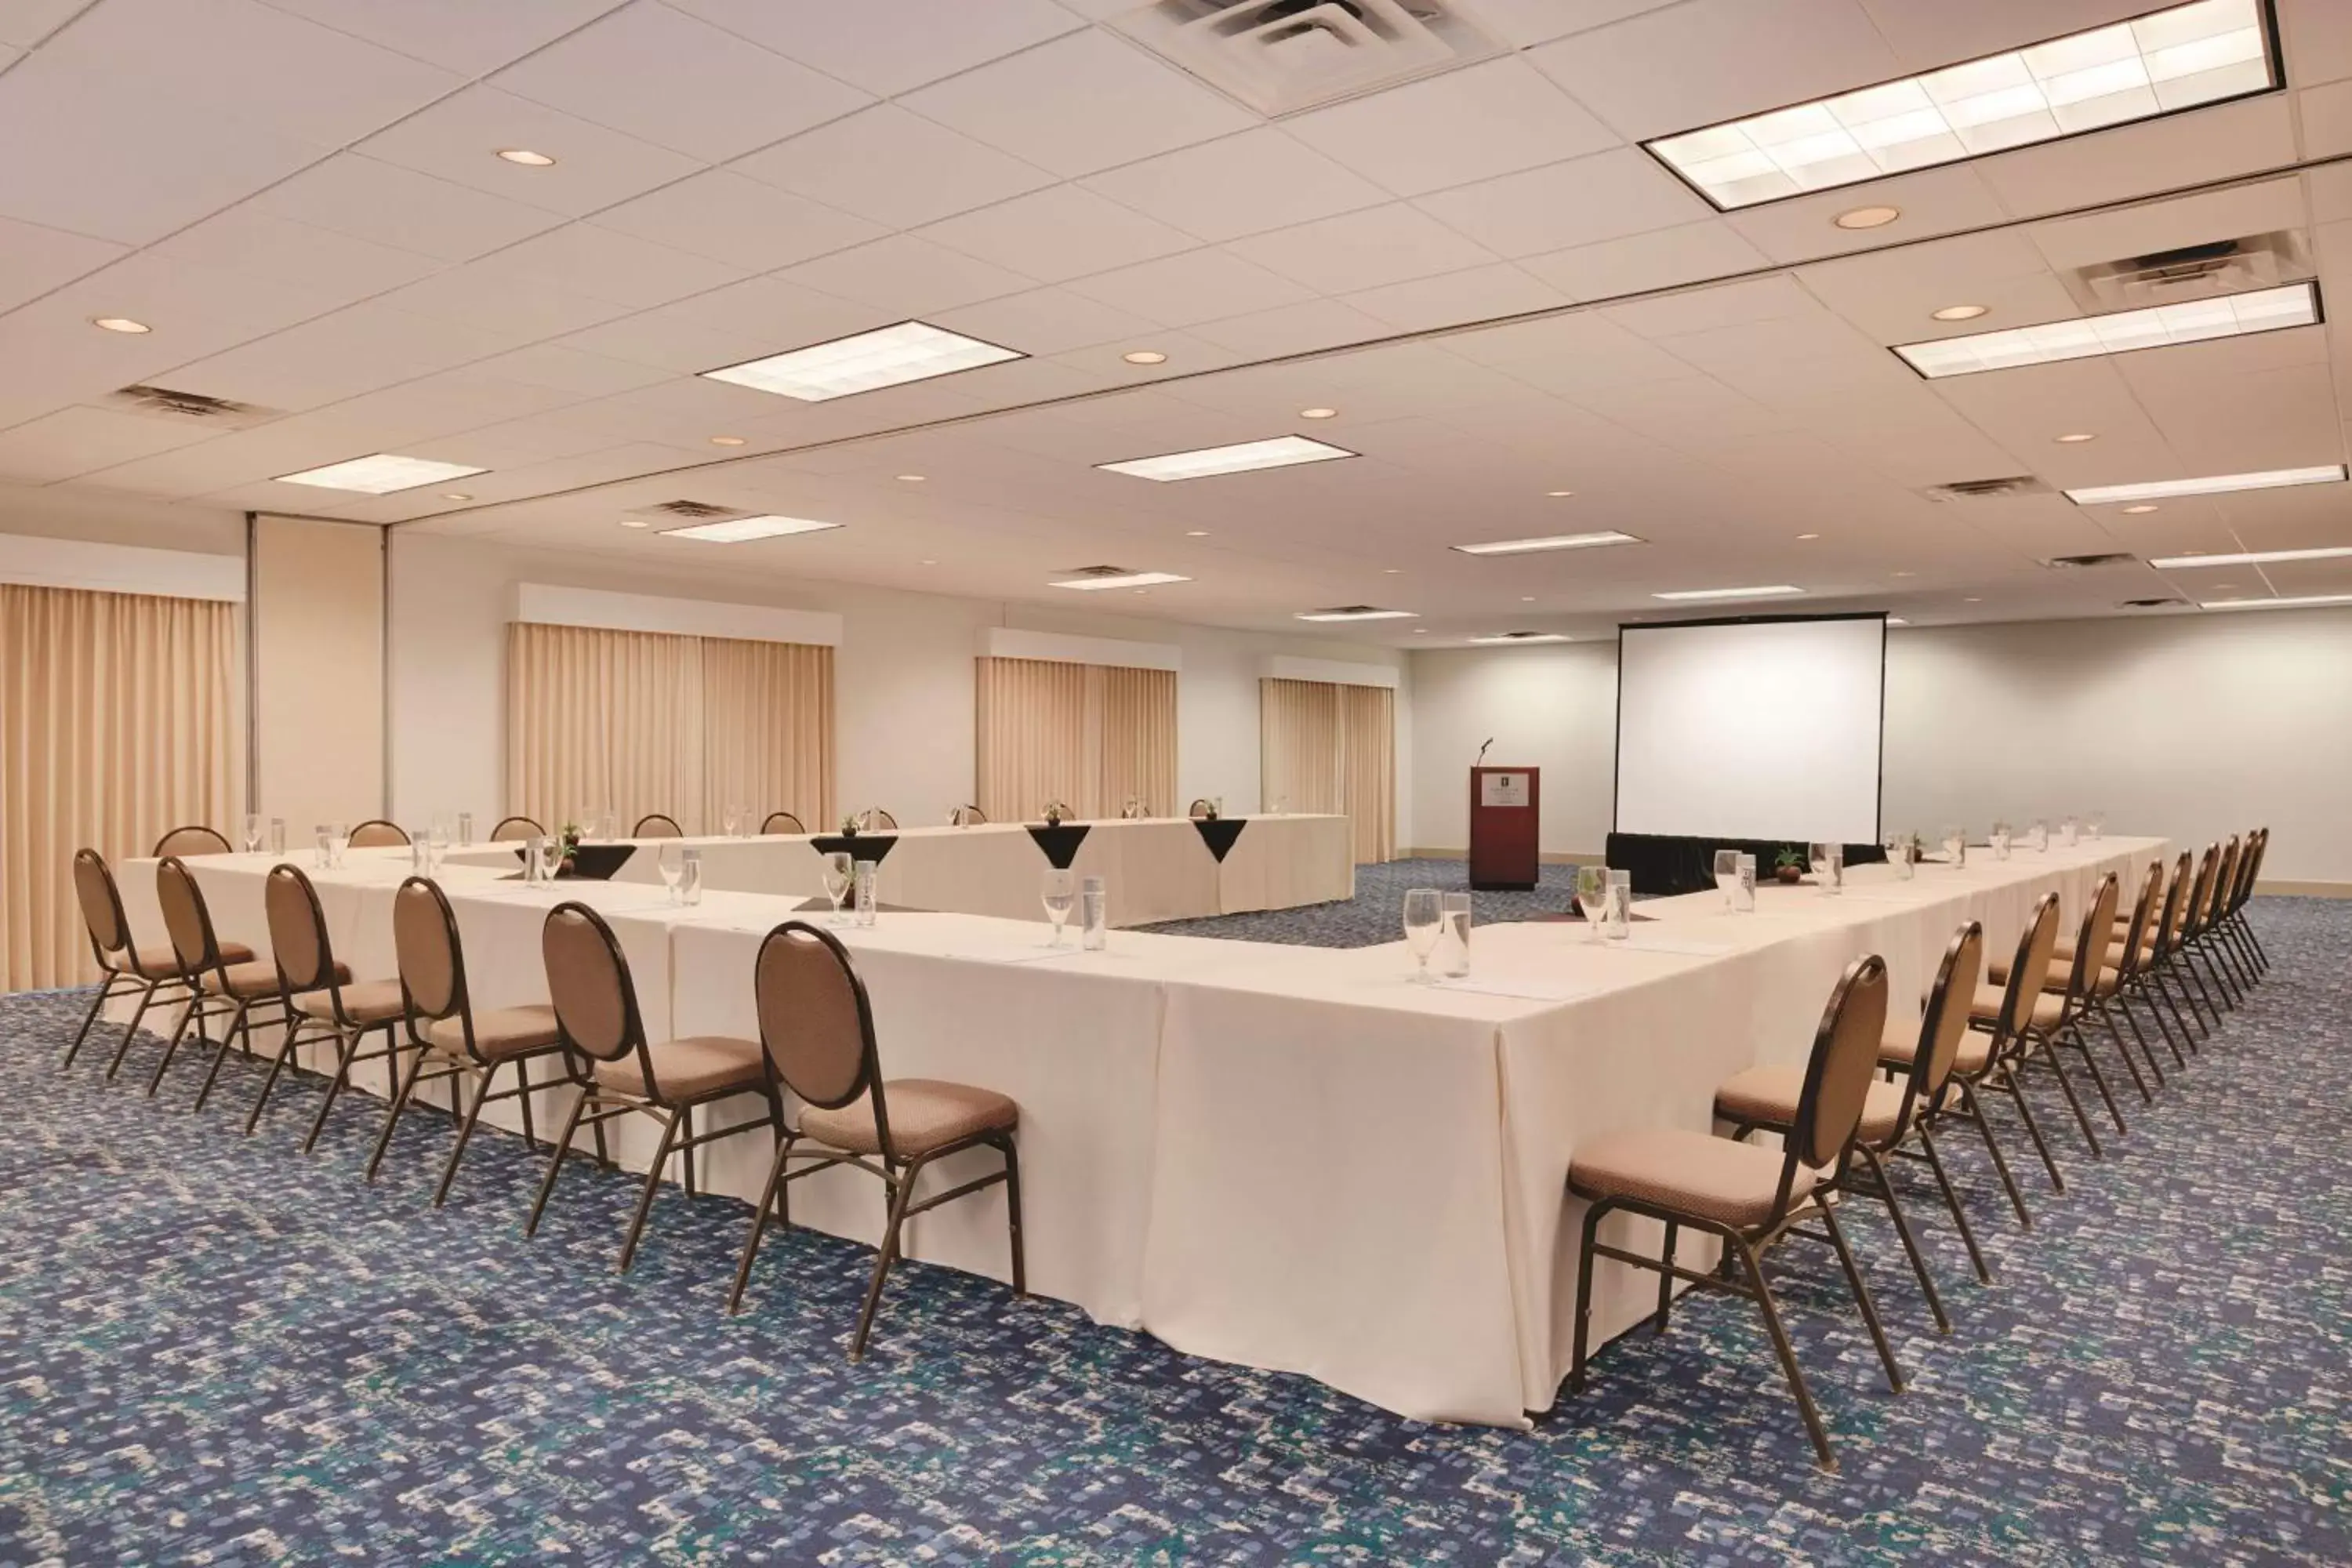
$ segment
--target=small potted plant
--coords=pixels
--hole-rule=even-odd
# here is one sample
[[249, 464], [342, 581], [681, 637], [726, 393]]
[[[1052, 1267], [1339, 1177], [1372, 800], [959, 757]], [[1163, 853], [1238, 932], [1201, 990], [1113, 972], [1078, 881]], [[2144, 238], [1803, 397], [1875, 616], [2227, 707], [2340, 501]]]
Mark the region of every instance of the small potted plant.
[[1795, 885], [1800, 881], [1808, 868], [1804, 854], [1794, 846], [1782, 847], [1776, 856], [1774, 872], [1777, 880], [1785, 885]]
[[1057, 827], [1062, 825], [1066, 815], [1066, 807], [1058, 801], [1048, 802], [1043, 812], [1044, 821], [1048, 827]]
[[576, 857], [582, 836], [582, 829], [577, 824], [567, 822], [561, 826], [559, 833], [561, 857], [555, 876], [567, 877], [576, 874]]
[[843, 818], [841, 826], [841, 837], [852, 838], [857, 837], [860, 830], [860, 819], [857, 814], [849, 814]]

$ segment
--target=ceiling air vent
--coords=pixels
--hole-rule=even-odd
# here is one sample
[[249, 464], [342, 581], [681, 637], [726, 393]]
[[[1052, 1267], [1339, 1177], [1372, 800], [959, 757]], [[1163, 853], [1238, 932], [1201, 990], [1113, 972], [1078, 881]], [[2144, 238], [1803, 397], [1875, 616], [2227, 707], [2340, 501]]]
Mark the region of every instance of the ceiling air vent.
[[1472, 23], [1454, 0], [1157, 0], [1114, 19], [1112, 25], [1152, 51], [1265, 116], [1286, 114], [1501, 54], [1504, 47]]
[[284, 412], [205, 395], [135, 383], [100, 398], [98, 406], [150, 417], [165, 418], [180, 422], [201, 422], [226, 429], [247, 428], [280, 416]]
[[1096, 564], [1069, 570], [1064, 575], [1071, 579], [1123, 577], [1135, 575], [1137, 570], [1122, 566], [1108, 564]]
[[2101, 312], [2146, 308], [2284, 286], [2314, 277], [2314, 267], [2301, 237], [2291, 230], [2215, 241], [2088, 265], [2063, 274], [2070, 292], [2085, 310]]
[[1958, 481], [1929, 487], [1920, 493], [1932, 501], [1995, 500], [2053, 494], [2048, 483], [2031, 476], [2008, 477]]
[[677, 520], [691, 521], [715, 521], [744, 517], [751, 514], [741, 509], [687, 500], [677, 500], [656, 504], [629, 514], [656, 521]]
[[2189, 601], [2178, 597], [2152, 597], [2130, 599], [2119, 602], [2116, 608], [2127, 610], [2147, 610], [2187, 606]]
[[2139, 557], [2128, 552], [2101, 552], [2049, 558], [2039, 563], [2045, 567], [2053, 569], [2076, 569], [2139, 563]]

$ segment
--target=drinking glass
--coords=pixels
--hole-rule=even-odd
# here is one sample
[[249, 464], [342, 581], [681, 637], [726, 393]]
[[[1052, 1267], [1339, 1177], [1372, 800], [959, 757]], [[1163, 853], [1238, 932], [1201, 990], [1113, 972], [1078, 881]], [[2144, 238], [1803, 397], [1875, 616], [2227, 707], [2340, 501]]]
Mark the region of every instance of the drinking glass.
[[1126, 799], [1121, 815], [1123, 819], [1129, 820], [1140, 819], [1143, 815], [1141, 804], [1136, 797], [1130, 796]]
[[1966, 845], [1965, 829], [1957, 826], [1949, 826], [1944, 831], [1942, 846], [1949, 862], [1957, 867], [1963, 863]]
[[[1600, 942], [1600, 921], [1604, 910], [1608, 878], [1607, 868], [1598, 865], [1580, 865], [1576, 868], [1575, 895], [1576, 905], [1587, 926], [1587, 942]], [[1737, 857], [1734, 852], [1735, 868]]]
[[833, 852], [824, 856], [823, 875], [824, 890], [833, 906], [828, 923], [835, 926], [844, 925], [843, 906], [854, 885], [855, 859], [848, 852]]
[[1996, 820], [1992, 825], [1989, 840], [1995, 860], [2005, 861], [2010, 858], [2011, 844], [2011, 831], [2007, 822]]
[[1045, 872], [1042, 888], [1042, 900], [1046, 913], [1052, 923], [1052, 935], [1049, 946], [1063, 946], [1065, 927], [1074, 906], [1076, 892], [1076, 880], [1073, 873], [1066, 869], [1049, 869]]
[[314, 827], [315, 851], [315, 867], [323, 869], [332, 865], [332, 834], [331, 825], [318, 823]]
[[724, 836], [730, 838], [740, 836], [741, 826], [741, 813], [739, 807], [731, 805], [724, 807], [722, 817]]
[[1090, 951], [1103, 951], [1107, 946], [1107, 891], [1104, 877], [1089, 876], [1082, 879], [1079, 900], [1082, 948]]
[[470, 847], [474, 841], [474, 816], [470, 812], [461, 812], [457, 815], [457, 841], [460, 847]]
[[2071, 816], [2062, 819], [2061, 829], [2061, 842], [2064, 847], [2073, 847], [2077, 844], [2079, 837], [2079, 826], [2076, 818]]
[[427, 874], [437, 876], [445, 864], [449, 843], [446, 826], [437, 820], [425, 834]]
[[1894, 874], [1898, 880], [1909, 880], [1915, 876], [1916, 870], [1911, 858], [1908, 835], [1897, 834], [1888, 837], [1885, 845], [1888, 862], [1894, 868]]
[[1833, 842], [1813, 846], [1813, 868], [1822, 891], [1828, 897], [1842, 893], [1844, 846], [1841, 843]]
[[1758, 869], [1756, 858], [1753, 855], [1742, 853], [1738, 858], [1738, 878], [1734, 895], [1734, 909], [1736, 912], [1756, 912], [1756, 890]]
[[1402, 921], [1405, 938], [1417, 961], [1416, 972], [1412, 978], [1414, 984], [1430, 984], [1434, 983], [1427, 963], [1441, 933], [1443, 909], [1440, 890], [1433, 889], [1412, 889], [1404, 893]]
[[659, 849], [656, 858], [657, 870], [667, 890], [668, 902], [674, 905], [679, 901], [678, 889], [684, 869], [684, 847], [674, 840], [664, 843]]
[[257, 814], [248, 814], [243, 818], [242, 830], [244, 847], [247, 853], [256, 852], [260, 848], [264, 837], [266, 825], [263, 817]]
[[564, 845], [561, 836], [549, 836], [541, 841], [542, 881], [556, 880], [563, 860]]
[[1470, 973], [1470, 939], [1473, 919], [1473, 900], [1470, 892], [1449, 892], [1442, 894], [1441, 912], [1444, 960], [1440, 969], [1446, 977], [1465, 977]]
[[1824, 843], [1809, 843], [1807, 847], [1807, 874], [1812, 875], [1825, 882], [1825, 868], [1831, 855], [1831, 846]]
[[1715, 854], [1714, 873], [1717, 886], [1723, 895], [1727, 909], [1734, 902], [1733, 894], [1738, 880], [1739, 854], [1736, 849], [1719, 848]]
[[2030, 840], [2032, 847], [2038, 852], [2046, 852], [2049, 843], [2049, 829], [2046, 820], [2036, 819], [2031, 830]]
[[331, 864], [338, 869], [345, 865], [345, 854], [349, 844], [351, 829], [348, 824], [337, 823], [331, 826]]
[[530, 836], [523, 842], [523, 879], [528, 883], [535, 883], [542, 879], [544, 868], [542, 854], [546, 840], [543, 836]]
[[2102, 809], [2090, 814], [2086, 820], [2085, 826], [2088, 837], [2095, 841], [2100, 839], [2103, 836], [2105, 824], [2105, 813]]
[[859, 861], [856, 867], [856, 904], [855, 923], [860, 927], [873, 927], [878, 917], [878, 863], [874, 861]]
[[699, 849], [688, 847], [682, 851], [681, 895], [682, 902], [688, 906], [698, 906], [702, 900], [703, 882], [701, 855]]
[[1608, 884], [1604, 907], [1603, 935], [1607, 941], [1625, 941], [1630, 935], [1631, 898], [1630, 869], [1612, 869], [1607, 873]]
[[273, 816], [268, 823], [269, 849], [272, 854], [281, 856], [286, 852], [287, 842], [285, 819]]

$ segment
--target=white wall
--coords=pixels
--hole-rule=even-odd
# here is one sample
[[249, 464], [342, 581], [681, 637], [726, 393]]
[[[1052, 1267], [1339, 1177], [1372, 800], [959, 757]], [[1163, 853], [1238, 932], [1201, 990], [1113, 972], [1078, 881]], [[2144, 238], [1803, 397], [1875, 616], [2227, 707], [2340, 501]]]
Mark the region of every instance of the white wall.
[[[1245, 808], [1259, 797], [1258, 662], [1267, 654], [1302, 654], [1402, 666], [1397, 651], [977, 600], [814, 583], [770, 585], [721, 574], [660, 572], [596, 555], [567, 553], [394, 531], [391, 549], [393, 812], [398, 821], [469, 809], [485, 829], [503, 807], [504, 644], [515, 583], [527, 582], [835, 612], [845, 617], [836, 658], [838, 799], [845, 809], [882, 804], [909, 824], [940, 821], [972, 793], [974, 662], [979, 629], [990, 625], [1176, 644], [1183, 650], [1179, 686], [1179, 795], [1224, 796], [1230, 807]], [[1412, 721], [1407, 700], [1399, 701], [1399, 827], [1411, 821]]]
[[[2265, 822], [2275, 829], [2265, 880], [2352, 883], [2352, 611], [2319, 610], [1893, 629], [1889, 634], [1884, 798], [1886, 827], [1934, 834], [1951, 822], [1983, 831], [1990, 821], [2105, 812], [2112, 829], [2201, 842]], [[1543, 851], [1594, 855], [1602, 849], [1612, 816], [1615, 645], [1598, 644], [1414, 652], [1410, 662], [1418, 726], [1412, 845], [1456, 852], [1466, 843], [1466, 766], [1482, 739], [1498, 736], [1489, 762], [1543, 768]]]

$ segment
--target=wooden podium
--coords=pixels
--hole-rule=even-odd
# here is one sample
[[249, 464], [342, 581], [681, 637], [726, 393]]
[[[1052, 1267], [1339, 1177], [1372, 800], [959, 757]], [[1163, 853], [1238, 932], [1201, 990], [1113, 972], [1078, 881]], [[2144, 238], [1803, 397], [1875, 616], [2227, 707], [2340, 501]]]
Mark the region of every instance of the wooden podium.
[[1469, 884], [1476, 890], [1531, 890], [1538, 881], [1539, 771], [1533, 768], [1474, 766], [1470, 771], [1470, 803]]

